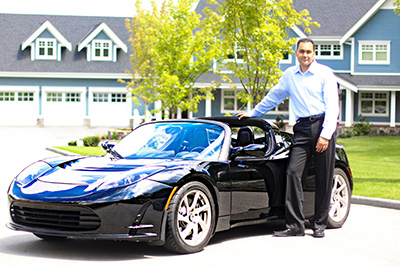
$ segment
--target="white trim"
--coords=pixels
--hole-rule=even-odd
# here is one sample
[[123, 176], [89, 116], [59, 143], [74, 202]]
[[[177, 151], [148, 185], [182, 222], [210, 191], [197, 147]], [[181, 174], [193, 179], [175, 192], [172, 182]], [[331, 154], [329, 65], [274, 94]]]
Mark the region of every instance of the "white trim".
[[87, 47], [96, 36], [102, 31], [104, 31], [106, 35], [110, 38], [117, 47], [121, 49], [126, 53], [127, 53], [128, 49], [126, 44], [122, 42], [122, 41], [111, 29], [108, 25], [103, 22], [84, 39], [78, 46], [78, 52], [80, 52], [83, 48]]
[[43, 86], [42, 88], [42, 92], [47, 93], [55, 92], [56, 93], [61, 93], [59, 92], [66, 93], [85, 93], [86, 91], [86, 87], [69, 87], [51, 86]]
[[131, 79], [133, 75], [125, 73], [61, 73], [41, 72], [0, 72], [0, 77], [4, 77], [33, 78], [65, 78], [76, 79], [74, 78], [81, 79]]
[[124, 87], [88, 87], [88, 90], [89, 94], [92, 93], [127, 93], [130, 97], [131, 93], [131, 92]]
[[301, 29], [296, 26], [292, 26], [291, 28], [294, 32], [294, 33], [298, 35], [299, 38], [305, 38], [307, 37]]
[[0, 85], [0, 91], [4, 91], [21, 92], [35, 92], [39, 90], [39, 86], [20, 86], [12, 85], [8, 86], [4, 85]]
[[[33, 53], [35, 59], [40, 60], [56, 60], [58, 55], [61, 54], [57, 51], [59, 50], [61, 46], [57, 44], [57, 40], [54, 38], [36, 38], [35, 43], [35, 49], [31, 49], [31, 53]], [[48, 47], [49, 49], [48, 43], [51, 42], [54, 44], [50, 47], [53, 49], [53, 55], [49, 56], [48, 53]], [[40, 55], [40, 50], [42, 47], [45, 51], [45, 55]], [[40, 42], [44, 42], [45, 46], [39, 46]], [[58, 57], [58, 61], [62, 60], [60, 59], [62, 58]], [[34, 54], [33, 51], [34, 50]]]
[[[91, 50], [91, 60], [94, 61], [111, 61], [113, 58], [113, 52], [117, 50], [115, 48], [113, 51], [112, 46], [112, 41], [110, 40], [100, 40], [94, 39], [93, 41], [92, 39], [91, 45], [92, 49]], [[100, 56], [96, 56], [96, 49], [99, 49], [100, 51]], [[108, 50], [108, 56], [104, 56], [104, 50]], [[104, 48], [104, 44], [108, 44], [108, 48]], [[96, 43], [100, 44], [100, 47], [96, 47]], [[114, 63], [116, 60], [116, 56], [114, 56]]]
[[[320, 46], [323, 45], [327, 45], [331, 46], [330, 52], [332, 52], [332, 55], [326, 56], [328, 55], [316, 55], [315, 57], [316, 59], [327, 60], [341, 60], [345, 57], [343, 56], [344, 52], [343, 45], [338, 43], [338, 42], [327, 41], [323, 40], [325, 41], [314, 41], [316, 46], [318, 46], [318, 51], [317, 50], [315, 51], [320, 53], [321, 51]], [[340, 49], [339, 50], [340, 54], [339, 56], [333, 55], [334, 51], [338, 51], [333, 49], [335, 45], [338, 45]], [[326, 51], [325, 49], [324, 51]]]
[[353, 26], [348, 32], [346, 32], [340, 40], [340, 43], [341, 45], [345, 42], [356, 32], [374, 15], [387, 0], [379, 0], [360, 20], [355, 24]]
[[69, 42], [67, 40], [49, 21], [46, 21], [25, 41], [22, 43], [21, 48], [22, 52], [24, 50], [33, 43], [34, 43], [35, 39], [47, 29], [54, 37], [56, 39], [65, 47], [70, 51], [72, 50], [72, 44]]
[[357, 86], [354, 85], [336, 76], [335, 77], [337, 82], [344, 87], [351, 90], [355, 92], [359, 91], [358, 90]]

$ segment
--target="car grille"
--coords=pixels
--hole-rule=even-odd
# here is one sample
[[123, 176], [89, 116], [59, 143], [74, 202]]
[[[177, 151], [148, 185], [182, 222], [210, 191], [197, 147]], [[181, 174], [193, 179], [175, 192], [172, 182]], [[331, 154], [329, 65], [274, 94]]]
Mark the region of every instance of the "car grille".
[[15, 202], [11, 206], [10, 211], [12, 220], [16, 223], [21, 225], [35, 228], [48, 229], [67, 231], [89, 231], [98, 229], [101, 223], [100, 218], [94, 212], [87, 208], [78, 206], [64, 205], [43, 204]]

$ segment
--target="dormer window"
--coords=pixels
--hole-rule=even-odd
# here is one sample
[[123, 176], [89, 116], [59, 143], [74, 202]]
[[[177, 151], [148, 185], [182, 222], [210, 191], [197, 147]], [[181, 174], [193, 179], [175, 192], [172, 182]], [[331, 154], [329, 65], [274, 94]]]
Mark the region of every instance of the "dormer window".
[[93, 42], [93, 47], [94, 47], [92, 51], [93, 52], [92, 59], [95, 60], [104, 60], [108, 61], [111, 60], [111, 55], [112, 55], [111, 51], [112, 43], [111, 41], [102, 41], [96, 40], [94, 41]]
[[128, 48], [122, 41], [105, 23], [102, 23], [90, 31], [87, 35], [78, 45], [78, 52], [79, 52], [85, 49], [86, 51], [87, 61], [108, 61], [117, 62], [117, 49], [120, 49], [126, 53]]
[[36, 55], [36, 59], [50, 59], [52, 60], [56, 59], [56, 39], [39, 39], [39, 37], [36, 41], [36, 49], [37, 47]]
[[21, 49], [22, 51], [29, 47], [31, 48], [31, 60], [56, 60], [61, 61], [61, 52], [63, 47], [70, 51], [72, 50], [72, 46], [62, 34], [48, 21], [46, 21], [31, 35], [21, 45]]

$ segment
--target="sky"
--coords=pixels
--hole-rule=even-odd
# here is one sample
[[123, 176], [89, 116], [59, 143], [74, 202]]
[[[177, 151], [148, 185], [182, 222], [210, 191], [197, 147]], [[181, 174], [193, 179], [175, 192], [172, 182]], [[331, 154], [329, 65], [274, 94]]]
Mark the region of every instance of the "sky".
[[[1, 1], [3, 2], [0, 6], [0, 13], [27, 14], [75, 15], [82, 16], [100, 16], [123, 17], [132, 17], [135, 12], [135, 6], [136, 0], [69, 0], [65, 1], [53, 0], [19, 0], [13, 1]], [[142, 0], [142, 7], [145, 8], [151, 7], [151, 0]], [[157, 3], [162, 3], [164, 0], [156, 0]]]

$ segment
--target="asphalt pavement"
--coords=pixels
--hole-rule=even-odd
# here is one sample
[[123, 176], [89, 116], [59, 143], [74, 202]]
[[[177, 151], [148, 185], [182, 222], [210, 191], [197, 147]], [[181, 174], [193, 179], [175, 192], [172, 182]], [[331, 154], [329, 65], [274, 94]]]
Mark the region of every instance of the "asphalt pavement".
[[114, 263], [120, 266], [199, 266], [223, 264], [229, 266], [322, 266], [400, 266], [398, 251], [400, 247], [400, 204], [396, 201], [355, 197], [348, 220], [342, 228], [326, 230], [326, 238], [316, 239], [311, 237], [312, 230], [307, 229], [305, 237], [276, 238], [271, 233], [283, 227], [281, 223], [240, 227], [216, 234], [203, 252], [187, 255], [177, 255], [167, 252], [162, 248], [127, 242], [80, 240], [70, 240], [54, 244], [45, 242], [28, 233], [11, 231], [5, 227], [8, 217], [8, 207], [6, 199], [6, 192], [9, 184], [14, 176], [31, 162], [42, 158], [58, 156], [45, 148], [60, 145], [65, 145], [70, 141], [80, 139], [86, 136], [107, 133], [108, 127], [0, 127], [0, 219], [0, 262], [17, 266], [55, 265], [60, 266], [85, 266], [93, 264], [100, 266], [109, 266]]

